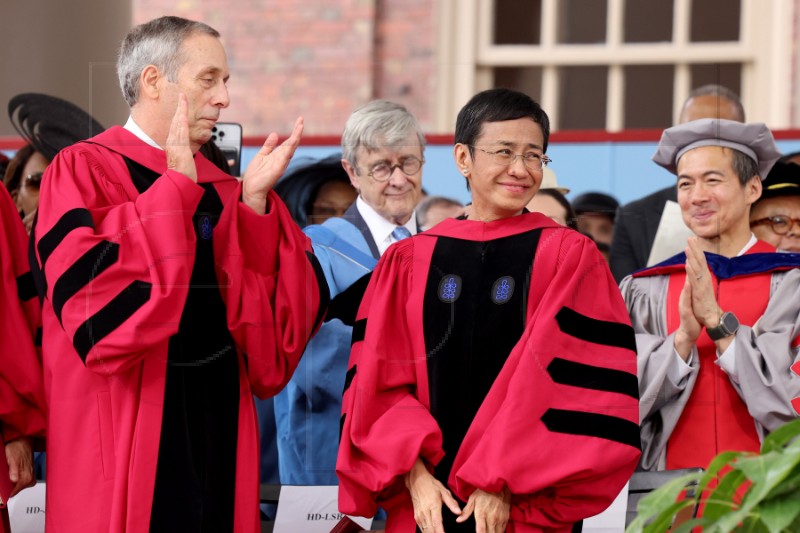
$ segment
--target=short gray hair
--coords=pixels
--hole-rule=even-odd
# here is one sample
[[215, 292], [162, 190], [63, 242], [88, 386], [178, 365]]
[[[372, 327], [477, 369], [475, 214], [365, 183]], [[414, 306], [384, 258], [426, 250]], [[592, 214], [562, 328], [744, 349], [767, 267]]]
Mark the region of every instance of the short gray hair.
[[374, 100], [357, 108], [347, 120], [342, 137], [342, 157], [355, 167], [357, 150], [362, 147], [369, 151], [374, 151], [386, 146], [395, 146], [404, 141], [412, 130], [416, 135], [423, 154], [425, 149], [426, 141], [424, 134], [415, 117], [403, 105], [384, 100]]
[[717, 84], [706, 84], [692, 90], [684, 103], [681, 113], [686, 108], [686, 104], [693, 98], [704, 96], [714, 96], [718, 99], [726, 100], [732, 104], [736, 110], [738, 117], [738, 121], [745, 122], [745, 111], [740, 98], [735, 92], [727, 87]]
[[143, 70], [149, 65], [153, 65], [163, 72], [169, 81], [173, 82], [177, 81], [178, 72], [183, 62], [181, 47], [185, 39], [196, 33], [203, 33], [219, 39], [219, 32], [206, 24], [173, 16], [164, 16], [137, 26], [130, 31], [122, 42], [118, 53], [117, 72], [124, 99], [131, 108], [139, 100], [139, 78]]

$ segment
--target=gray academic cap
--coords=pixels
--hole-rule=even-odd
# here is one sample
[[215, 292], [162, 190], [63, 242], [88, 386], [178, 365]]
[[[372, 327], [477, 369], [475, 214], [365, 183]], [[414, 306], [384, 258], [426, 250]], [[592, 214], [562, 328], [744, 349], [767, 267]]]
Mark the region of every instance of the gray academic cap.
[[677, 175], [677, 163], [681, 156], [691, 149], [706, 146], [719, 146], [738, 150], [754, 160], [758, 167], [760, 179], [765, 179], [773, 165], [781, 156], [775, 144], [772, 133], [764, 123], [744, 123], [730, 120], [706, 118], [685, 123], [666, 129], [663, 133], [656, 152], [652, 158], [654, 162]]

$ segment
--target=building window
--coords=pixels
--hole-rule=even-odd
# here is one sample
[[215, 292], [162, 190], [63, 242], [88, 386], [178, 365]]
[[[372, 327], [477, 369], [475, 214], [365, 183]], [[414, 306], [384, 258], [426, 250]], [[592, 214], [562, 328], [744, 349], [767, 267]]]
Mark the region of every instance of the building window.
[[740, 24], [741, 6], [739, 0], [693, 0], [691, 4], [691, 11], [689, 19], [690, 29], [690, 41], [695, 43], [716, 42], [734, 42], [740, 40]]
[[[742, 0], [439, 0], [442, 19], [450, 45], [440, 61], [443, 83], [437, 100], [449, 110], [440, 114], [441, 124], [451, 124], [459, 108], [477, 91], [499, 86], [519, 89], [538, 99], [551, 116], [553, 129], [603, 129], [617, 131], [628, 128], [664, 128], [673, 124], [686, 97], [693, 88], [710, 83], [722, 84], [740, 95], [749, 115], [766, 121], [786, 122], [793, 102], [790, 85], [790, 52], [781, 50], [781, 41], [774, 35], [791, 35], [793, 15], [788, 2], [800, 11], [800, 0], [778, 0], [774, 2]], [[781, 79], [776, 72], [786, 68], [786, 85], [779, 87], [764, 81]]]
[[624, 7], [624, 43], [648, 43], [671, 42], [673, 33], [673, 18], [674, 6], [672, 0], [640, 1], [626, 1]]
[[606, 121], [606, 109], [608, 68], [604, 66], [577, 66], [560, 69], [560, 85], [561, 97], [558, 109], [558, 114], [560, 118], [560, 129], [604, 129]]
[[539, 45], [541, 36], [541, 0], [495, 0], [495, 10], [493, 40], [495, 45]]
[[674, 67], [670, 65], [631, 65], [624, 68], [624, 128], [662, 128], [672, 123], [672, 114]]
[[604, 0], [562, 0], [557, 3], [558, 9], [556, 17], [557, 25], [557, 43], [562, 44], [594, 44], [605, 43], [607, 39], [607, 27], [605, 21], [608, 1]]

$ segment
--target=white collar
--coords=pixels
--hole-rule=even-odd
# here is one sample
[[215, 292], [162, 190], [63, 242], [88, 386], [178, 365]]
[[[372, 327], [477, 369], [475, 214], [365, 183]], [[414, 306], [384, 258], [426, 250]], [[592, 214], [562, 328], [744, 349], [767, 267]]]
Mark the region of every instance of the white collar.
[[757, 240], [757, 239], [753, 233], [751, 231], [751, 237], [744, 247], [737, 255], [737, 257], [740, 256], [744, 255], [750, 248], [756, 244]]
[[160, 150], [164, 149], [156, 143], [151, 137], [146, 134], [134, 120], [130, 115], [128, 119], [123, 127], [145, 143], [151, 146]]
[[[377, 245], [380, 254], [382, 255], [385, 251], [395, 240], [391, 234], [397, 226], [383, 217], [378, 213], [358, 195], [356, 202], [356, 207], [364, 220], [371, 234]], [[408, 221], [404, 225], [412, 235], [417, 234], [416, 214], [414, 211]]]

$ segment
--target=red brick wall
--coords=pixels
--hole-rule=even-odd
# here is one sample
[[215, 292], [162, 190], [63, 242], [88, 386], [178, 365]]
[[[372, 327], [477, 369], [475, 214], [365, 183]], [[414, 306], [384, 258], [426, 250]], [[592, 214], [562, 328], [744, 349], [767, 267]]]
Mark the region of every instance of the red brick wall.
[[432, 115], [435, 36], [433, 32], [435, 3], [427, 0], [205, 0], [133, 0], [133, 20], [135, 24], [168, 14], [204, 21], [220, 31], [227, 49], [231, 78], [229, 82], [231, 106], [222, 114], [223, 120], [243, 123], [244, 136], [262, 136], [272, 131], [288, 134], [296, 116], [304, 115], [307, 135], [338, 135], [351, 111], [357, 106], [373, 98], [385, 98], [406, 104], [425, 127]]

